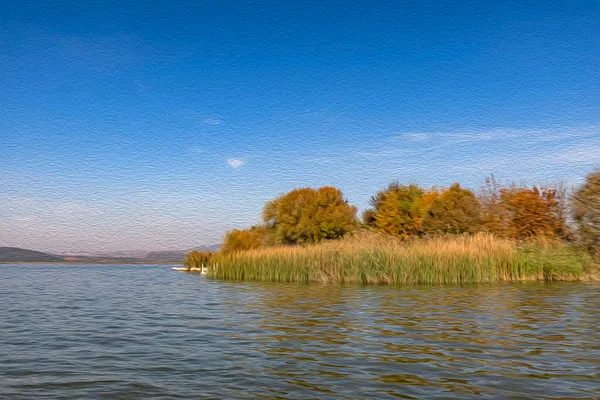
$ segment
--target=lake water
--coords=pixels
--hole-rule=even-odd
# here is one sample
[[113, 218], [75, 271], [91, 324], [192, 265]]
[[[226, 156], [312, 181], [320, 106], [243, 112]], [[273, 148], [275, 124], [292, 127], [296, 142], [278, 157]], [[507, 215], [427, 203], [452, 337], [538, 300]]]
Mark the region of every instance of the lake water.
[[94, 399], [225, 398], [229, 399], [424, 398], [600, 398], [600, 285], [589, 283], [537, 283], [482, 285], [465, 287], [419, 288], [312, 286], [211, 281], [202, 276], [172, 272], [169, 266], [146, 266], [0, 265], [0, 399]]

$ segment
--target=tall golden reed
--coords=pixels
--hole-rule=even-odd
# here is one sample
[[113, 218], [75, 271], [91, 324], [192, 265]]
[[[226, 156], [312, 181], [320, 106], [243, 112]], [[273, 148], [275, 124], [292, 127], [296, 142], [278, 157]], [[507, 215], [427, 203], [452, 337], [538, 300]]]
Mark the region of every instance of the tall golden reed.
[[452, 284], [485, 283], [510, 280], [572, 280], [581, 277], [583, 268], [580, 254], [569, 250], [566, 246], [548, 247], [533, 245], [522, 249], [512, 240], [498, 238], [484, 233], [468, 236], [451, 236], [424, 240], [420, 239], [404, 242], [388, 236], [367, 231], [344, 239], [306, 246], [284, 246], [264, 248], [232, 253], [217, 254], [208, 269], [208, 276], [219, 279], [236, 280], [254, 280], [278, 282], [384, 284], [394, 285], [409, 284]]

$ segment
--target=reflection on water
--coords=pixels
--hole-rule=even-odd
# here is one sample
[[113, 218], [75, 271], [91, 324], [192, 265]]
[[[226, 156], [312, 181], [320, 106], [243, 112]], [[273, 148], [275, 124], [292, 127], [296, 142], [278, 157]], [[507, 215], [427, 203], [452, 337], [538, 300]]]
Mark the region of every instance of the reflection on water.
[[536, 283], [484, 285], [467, 287], [415, 288], [314, 286], [210, 281], [201, 276], [175, 273], [165, 266], [35, 266], [0, 266], [0, 299], [4, 308], [0, 318], [0, 398], [215, 398], [470, 398], [476, 395], [489, 398], [597, 398], [600, 391], [600, 285], [583, 283], [551, 284]]

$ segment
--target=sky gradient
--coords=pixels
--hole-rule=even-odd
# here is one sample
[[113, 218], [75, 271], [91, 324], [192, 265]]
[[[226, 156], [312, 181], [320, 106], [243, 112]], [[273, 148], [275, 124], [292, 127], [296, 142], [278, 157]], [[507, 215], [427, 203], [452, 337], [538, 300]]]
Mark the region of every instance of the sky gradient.
[[392, 181], [446, 186], [455, 181], [475, 190], [491, 172], [502, 182], [530, 184], [563, 181], [575, 186], [600, 163], [600, 3], [596, 1], [548, 2], [398, 2], [360, 1], [326, 2], [144, 2], [6, 1], [1, 4], [0, 99], [0, 245], [56, 252], [179, 249], [220, 242], [225, 231], [258, 223], [263, 202], [296, 187], [336, 185], [362, 212], [373, 194]]

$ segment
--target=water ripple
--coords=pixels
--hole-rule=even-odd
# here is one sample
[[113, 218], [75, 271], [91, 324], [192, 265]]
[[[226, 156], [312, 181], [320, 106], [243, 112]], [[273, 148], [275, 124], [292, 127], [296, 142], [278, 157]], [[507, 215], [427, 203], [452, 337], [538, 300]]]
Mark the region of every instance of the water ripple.
[[436, 288], [349, 287], [217, 282], [200, 276], [175, 273], [165, 266], [70, 266], [45, 265], [18, 266], [0, 265], [0, 300], [4, 306], [0, 319], [0, 398], [19, 399], [44, 398], [158, 399], [189, 398], [281, 399], [430, 398], [598, 398], [600, 393], [600, 284], [572, 283], [551, 284], [539, 283], [507, 284]]

